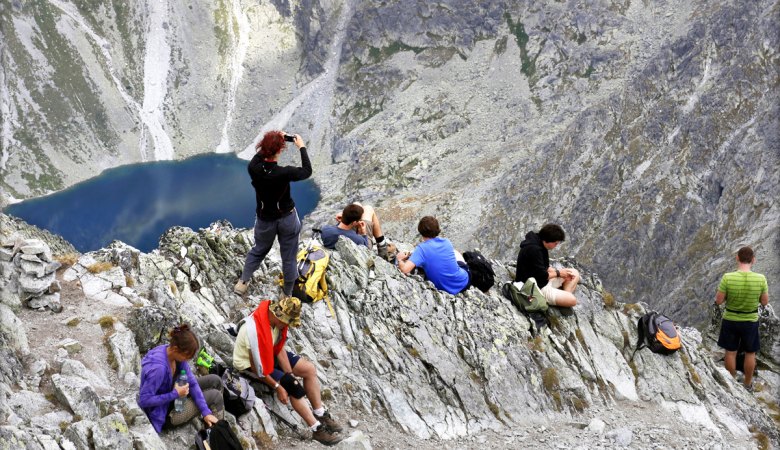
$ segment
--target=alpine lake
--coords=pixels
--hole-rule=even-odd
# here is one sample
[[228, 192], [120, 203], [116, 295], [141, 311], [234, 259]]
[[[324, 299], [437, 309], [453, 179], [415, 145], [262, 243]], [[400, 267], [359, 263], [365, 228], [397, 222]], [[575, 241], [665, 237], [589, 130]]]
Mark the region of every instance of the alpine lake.
[[[64, 237], [81, 252], [93, 251], [105, 246], [114, 240], [120, 240], [147, 253], [158, 247], [159, 237], [172, 226], [184, 226], [194, 229], [203, 228], [218, 220], [227, 220], [236, 228], [252, 228], [255, 220], [255, 194], [247, 169], [248, 161], [240, 159], [234, 154], [220, 154], [208, 153], [183, 160], [134, 164], [106, 170], [98, 176], [56, 193], [10, 205], [3, 212]], [[299, 216], [303, 218], [315, 208], [320, 198], [320, 191], [312, 179], [291, 183], [291, 191]]]

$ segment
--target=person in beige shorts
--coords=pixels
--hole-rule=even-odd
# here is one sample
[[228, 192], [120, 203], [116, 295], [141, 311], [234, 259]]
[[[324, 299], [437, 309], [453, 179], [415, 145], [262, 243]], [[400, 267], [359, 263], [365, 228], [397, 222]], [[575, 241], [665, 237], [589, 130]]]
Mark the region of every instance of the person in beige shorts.
[[521, 243], [517, 260], [515, 281], [524, 283], [529, 278], [533, 277], [547, 301], [551, 305], [562, 307], [573, 307], [578, 303], [574, 293], [576, 287], [580, 280], [580, 273], [574, 268], [561, 268], [550, 266], [549, 251], [554, 249], [565, 240], [565, 232], [558, 224], [548, 223], [543, 226], [538, 233], [533, 231], [529, 232]]
[[575, 268], [563, 268], [559, 269], [551, 268], [552, 272], [556, 272], [556, 276], [548, 280], [548, 283], [540, 290], [546, 299], [548, 304], [556, 306], [574, 306], [577, 302], [576, 298], [573, 293], [580, 279], [580, 273]]
[[[377, 248], [378, 255], [384, 259], [388, 259], [388, 243], [384, 237], [380, 221], [373, 207], [369, 205], [364, 205], [358, 202], [354, 202], [346, 207], [357, 206], [358, 210], [362, 209], [362, 213], [359, 221], [354, 225], [354, 229], [357, 234], [367, 238], [367, 247], [370, 249]], [[339, 224], [343, 224], [343, 212], [336, 215], [336, 220]], [[348, 227], [350, 224], [346, 224]]]

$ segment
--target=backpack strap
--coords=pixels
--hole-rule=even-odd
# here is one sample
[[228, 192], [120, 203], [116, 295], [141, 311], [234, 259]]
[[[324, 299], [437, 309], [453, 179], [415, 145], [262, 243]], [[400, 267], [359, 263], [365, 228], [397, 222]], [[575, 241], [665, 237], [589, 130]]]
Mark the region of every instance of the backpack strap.
[[645, 331], [646, 327], [643, 323], [650, 314], [646, 314], [639, 318], [637, 322], [637, 331], [638, 335], [636, 344], [635, 345], [635, 350], [633, 351], [629, 361], [632, 361], [637, 351], [645, 347], [646, 347], [646, 338]]
[[753, 314], [758, 312], [758, 308], [754, 309], [756, 310], [748, 311], [743, 311], [731, 309], [727, 307], [726, 306], [726, 311], [729, 312], [737, 314]]

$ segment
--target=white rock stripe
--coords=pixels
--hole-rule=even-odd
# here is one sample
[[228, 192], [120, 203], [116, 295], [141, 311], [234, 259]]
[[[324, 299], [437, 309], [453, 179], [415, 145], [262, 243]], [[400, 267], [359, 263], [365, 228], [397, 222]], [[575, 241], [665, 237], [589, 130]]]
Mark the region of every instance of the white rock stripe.
[[166, 38], [166, 30], [162, 27], [169, 17], [169, 6], [167, 0], [147, 0], [149, 24], [146, 39], [146, 53], [144, 61], [144, 95], [143, 106], [140, 112], [155, 145], [154, 152], [156, 160], [164, 160], [173, 159], [174, 153], [172, 143], [164, 128], [165, 118], [163, 109], [168, 85], [167, 80], [170, 67], [171, 48]]
[[354, 13], [354, 8], [351, 0], [346, 0], [342, 6], [337, 29], [337, 34], [334, 38], [325, 67], [324, 72], [305, 86], [298, 95], [289, 102], [285, 107], [263, 126], [256, 137], [238, 156], [244, 159], [251, 159], [255, 152], [255, 146], [260, 140], [265, 132], [275, 129], [284, 129], [295, 111], [306, 101], [311, 110], [318, 110], [316, 116], [320, 119], [310, 141], [314, 142], [323, 133], [321, 120], [329, 120], [330, 114], [329, 110], [332, 103], [332, 98], [335, 86], [343, 41], [346, 35], [347, 25]]
[[231, 151], [230, 146], [228, 132], [233, 119], [233, 114], [235, 107], [237, 89], [243, 76], [243, 64], [246, 54], [249, 42], [250, 25], [247, 17], [242, 8], [240, 0], [232, 0], [232, 13], [231, 22], [235, 21], [237, 32], [237, 36], [234, 32], [234, 27], [229, 23], [227, 28], [232, 42], [234, 46], [231, 56], [231, 62], [230, 66], [231, 74], [231, 78], [229, 87], [225, 121], [223, 125], [222, 138], [220, 143], [215, 150], [218, 153], [227, 153]]
[[2, 119], [2, 129], [0, 129], [0, 171], [5, 170], [7, 162], [11, 154], [10, 147], [14, 142], [12, 129], [11, 102], [9, 90], [6, 82], [5, 67], [5, 51], [0, 54], [0, 60], [3, 64], [0, 67], [0, 116]]
[[[142, 107], [124, 88], [117, 75], [118, 71], [113, 62], [110, 43], [91, 28], [73, 5], [59, 0], [48, 0], [50, 4], [58, 8], [71, 20], [91, 39], [95, 42], [95, 48], [99, 51], [103, 58], [109, 74], [118, 92], [127, 105], [137, 112], [141, 120], [145, 126], [142, 130], [139, 140], [139, 149], [142, 161], [147, 161], [149, 157], [147, 150], [147, 141], [144, 131], [148, 127], [157, 146], [158, 140], [163, 147], [167, 144], [167, 148], [163, 148], [163, 152], [171, 155], [166, 158], [158, 158], [159, 151], [155, 151], [155, 159], [170, 159], [174, 156], [170, 139], [160, 123], [153, 123], [157, 118], [151, 114], [145, 114]], [[163, 135], [156, 138], [153, 130], [161, 131]], [[146, 73], [145, 75], [145, 98], [148, 94], [148, 88], [146, 84]], [[169, 62], [166, 58], [166, 76]], [[159, 24], [162, 30], [162, 20]], [[145, 71], [147, 62], [145, 60]], [[171, 50], [168, 49], [168, 56]], [[147, 103], [144, 98], [144, 105]], [[167, 3], [165, 9], [167, 12]]]

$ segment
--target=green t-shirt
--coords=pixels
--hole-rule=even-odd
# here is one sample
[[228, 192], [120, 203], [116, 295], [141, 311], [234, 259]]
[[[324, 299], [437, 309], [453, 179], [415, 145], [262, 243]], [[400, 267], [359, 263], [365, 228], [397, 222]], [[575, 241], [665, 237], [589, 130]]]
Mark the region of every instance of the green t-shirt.
[[[723, 315], [723, 319], [741, 322], [754, 322], [758, 321], [758, 313], [752, 311], [757, 311], [761, 295], [768, 292], [768, 285], [764, 275], [752, 272], [735, 271], [727, 273], [723, 276], [718, 287], [718, 291], [726, 294], [726, 310]], [[733, 311], [741, 311], [741, 313]]]

